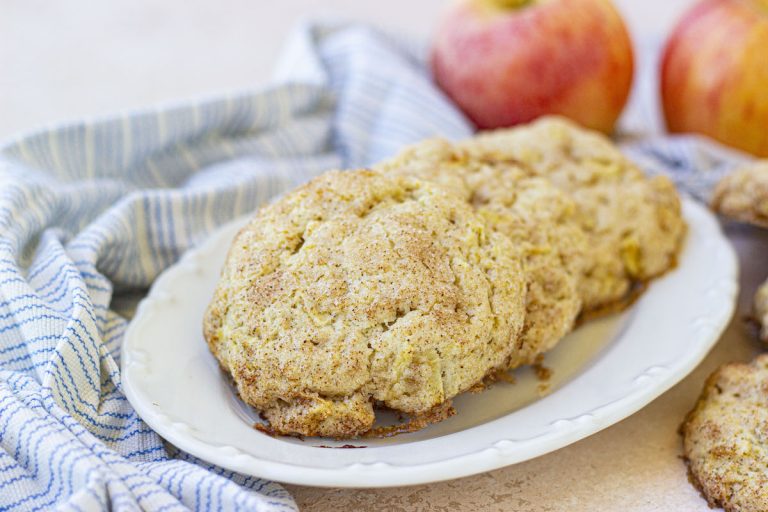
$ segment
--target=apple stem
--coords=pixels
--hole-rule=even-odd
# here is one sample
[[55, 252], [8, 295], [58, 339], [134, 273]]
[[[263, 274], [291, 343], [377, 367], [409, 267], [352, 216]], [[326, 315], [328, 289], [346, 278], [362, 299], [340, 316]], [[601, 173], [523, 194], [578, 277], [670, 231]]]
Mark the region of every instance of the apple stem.
[[489, 4], [493, 7], [504, 10], [512, 9], [516, 9], [524, 7], [533, 2], [533, 0], [485, 0], [485, 3]]

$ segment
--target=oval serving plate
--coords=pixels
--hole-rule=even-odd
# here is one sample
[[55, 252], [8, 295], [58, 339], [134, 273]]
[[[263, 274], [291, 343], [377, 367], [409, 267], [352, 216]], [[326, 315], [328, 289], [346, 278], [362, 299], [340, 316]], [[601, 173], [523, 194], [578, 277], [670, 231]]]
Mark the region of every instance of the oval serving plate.
[[[712, 214], [698, 203], [685, 198], [682, 208], [690, 229], [677, 268], [651, 284], [648, 290], [627, 312], [584, 324], [545, 356], [545, 365], [553, 371], [549, 379], [541, 382], [529, 367], [515, 371], [516, 383], [498, 383], [478, 394], [463, 394], [454, 400], [457, 415], [420, 431], [388, 438], [347, 441], [271, 437], [253, 428], [259, 414], [241, 402], [208, 350], [201, 333], [202, 316], [215, 286], [231, 239], [248, 219], [240, 219], [220, 229], [158, 278], [144, 301], [140, 305], [123, 341], [122, 386], [129, 400], [148, 425], [173, 444], [194, 455], [231, 470], [294, 484], [341, 487], [380, 487], [419, 484], [470, 475], [523, 461], [553, 451], [597, 432], [636, 412], [691, 372], [715, 344], [734, 312], [737, 287], [737, 257]], [[350, 444], [366, 449], [327, 449]]]

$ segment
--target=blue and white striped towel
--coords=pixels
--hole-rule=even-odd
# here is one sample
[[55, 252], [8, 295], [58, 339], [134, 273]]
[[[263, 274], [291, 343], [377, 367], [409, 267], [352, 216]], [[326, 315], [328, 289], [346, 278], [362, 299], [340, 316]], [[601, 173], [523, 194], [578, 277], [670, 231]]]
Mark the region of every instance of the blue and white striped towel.
[[[404, 144], [437, 134], [455, 138], [471, 134], [470, 126], [432, 85], [417, 52], [374, 30], [358, 26], [307, 26], [296, 32], [274, 84], [262, 91], [126, 115], [101, 121], [76, 123], [27, 135], [0, 147], [0, 447], [0, 510], [105, 510], [294, 510], [294, 501], [279, 485], [216, 468], [164, 442], [135, 413], [122, 393], [119, 374], [120, 344], [133, 303], [162, 270], [219, 225], [254, 208], [269, 197], [329, 168], [362, 166], [390, 155]], [[636, 145], [632, 151], [644, 164], [672, 166], [686, 182], [699, 183], [698, 173], [690, 172], [704, 165], [719, 172], [733, 161], [691, 138], [674, 141], [660, 140]]]

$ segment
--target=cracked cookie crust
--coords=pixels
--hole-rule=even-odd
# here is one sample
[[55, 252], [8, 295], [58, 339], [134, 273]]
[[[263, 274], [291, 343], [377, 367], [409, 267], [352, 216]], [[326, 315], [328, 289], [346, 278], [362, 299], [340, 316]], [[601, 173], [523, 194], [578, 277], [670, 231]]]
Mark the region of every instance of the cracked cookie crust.
[[586, 238], [575, 217], [575, 204], [560, 191], [542, 178], [528, 176], [520, 167], [509, 163], [489, 162], [472, 157], [468, 152], [442, 139], [430, 139], [407, 148], [395, 157], [376, 166], [377, 170], [390, 174], [412, 176], [432, 182], [466, 201], [488, 224], [490, 228], [507, 236], [523, 252], [526, 283], [526, 314], [524, 327], [515, 356], [510, 363], [511, 367], [533, 363], [538, 355], [554, 347], [573, 327], [582, 305], [578, 290], [579, 282], [584, 270]]
[[531, 176], [545, 178], [575, 203], [578, 222], [586, 234], [589, 248], [584, 276], [579, 285], [585, 311], [602, 309], [622, 301], [635, 283], [643, 282], [662, 274], [674, 266], [686, 227], [682, 218], [679, 198], [672, 182], [664, 176], [647, 177], [625, 157], [611, 141], [599, 133], [583, 129], [563, 118], [551, 116], [542, 118], [528, 125], [485, 133], [457, 144], [473, 158], [491, 164], [514, 164]]
[[768, 461], [768, 355], [760, 355], [750, 364], [734, 363], [724, 365], [710, 376], [694, 409], [690, 412], [681, 428], [685, 458], [688, 464], [691, 480], [700, 490], [711, 506], [723, 507], [727, 512], [768, 510], [768, 474], [765, 469]]
[[232, 375], [242, 400], [261, 410], [276, 433], [316, 436], [353, 437], [366, 433], [374, 424], [376, 403], [412, 415], [426, 415], [493, 372], [508, 367], [523, 325], [525, 290], [520, 252], [508, 238], [493, 231], [465, 202], [424, 181], [362, 170], [326, 173], [261, 210], [233, 241], [217, 289], [204, 317], [204, 336], [222, 367]]

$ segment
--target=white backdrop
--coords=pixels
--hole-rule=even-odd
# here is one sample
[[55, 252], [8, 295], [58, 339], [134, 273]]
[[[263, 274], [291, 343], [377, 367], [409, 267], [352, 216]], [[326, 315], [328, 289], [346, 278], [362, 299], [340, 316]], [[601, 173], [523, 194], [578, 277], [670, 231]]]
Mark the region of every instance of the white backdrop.
[[[266, 81], [277, 58], [286, 33], [300, 18], [316, 16], [337, 16], [368, 21], [418, 37], [428, 38], [441, 12], [451, 0], [226, 0], [212, 1], [188, 0], [70, 0], [59, 2], [40, 0], [3, 0], [0, 4], [0, 138], [50, 122], [108, 113], [171, 99], [255, 86]], [[679, 15], [694, 0], [616, 0], [634, 35], [650, 36], [666, 34]]]

